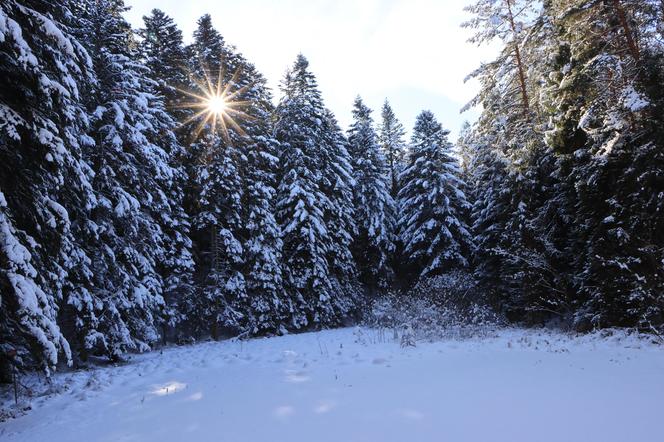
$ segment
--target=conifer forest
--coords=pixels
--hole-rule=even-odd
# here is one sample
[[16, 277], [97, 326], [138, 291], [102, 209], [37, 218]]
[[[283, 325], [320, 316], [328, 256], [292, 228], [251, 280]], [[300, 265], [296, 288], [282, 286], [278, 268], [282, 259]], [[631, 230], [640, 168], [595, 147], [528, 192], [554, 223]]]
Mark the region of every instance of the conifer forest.
[[[0, 5], [0, 378], [13, 404], [16, 376], [58, 386], [57, 376], [99, 370], [120, 373], [137, 360], [152, 363], [172, 351], [187, 359], [206, 346], [242, 345], [259, 355], [283, 344], [285, 362], [302, 365], [282, 339], [292, 340], [324, 358], [397, 340], [395, 352], [458, 339], [499, 339], [505, 350], [526, 339], [563, 348], [609, 342], [611, 336], [644, 343], [662, 368], [664, 335], [664, 2], [657, 0], [476, 0], [466, 2], [464, 29], [472, 35], [470, 44], [497, 47], [494, 57], [467, 74], [478, 86], [477, 95], [461, 111], [476, 109], [478, 117], [458, 131], [423, 104], [412, 128], [398, 118], [399, 109], [387, 100], [375, 110], [360, 96], [348, 103], [345, 128], [325, 102], [335, 90], [322, 90], [306, 52], [282, 63], [288, 67], [276, 90], [207, 13], [196, 20], [193, 35], [185, 35], [174, 16], [153, 8], [140, 27], [129, 25], [124, 0], [1, 0]], [[419, 428], [408, 437], [392, 433], [362, 437], [360, 432], [299, 438], [282, 432], [275, 440], [429, 440]], [[299, 407], [276, 404], [275, 419], [295, 419]], [[448, 440], [550, 440], [545, 437], [462, 438], [460, 433]], [[390, 357], [372, 354], [373, 367], [398, 366]], [[238, 433], [228, 440], [271, 440], [258, 433]], [[14, 423], [40, 416], [36, 410], [13, 412]], [[445, 41], [433, 42], [430, 56], [446, 58]], [[427, 413], [407, 409], [403, 418], [424, 423]], [[649, 401], [634, 390], [626, 390], [625, 402]], [[320, 416], [331, 415], [339, 401], [320, 404]], [[556, 440], [612, 441], [611, 435], [583, 437]], [[10, 428], [17, 440], [45, 440]], [[154, 432], [131, 440], [171, 440]], [[662, 380], [650, 383], [653, 395], [664, 394]], [[631, 438], [638, 442], [659, 440], [652, 434]], [[293, 386], [310, 378], [296, 371]], [[172, 384], [163, 396], [185, 388]], [[226, 376], [220, 358], [217, 378]]]

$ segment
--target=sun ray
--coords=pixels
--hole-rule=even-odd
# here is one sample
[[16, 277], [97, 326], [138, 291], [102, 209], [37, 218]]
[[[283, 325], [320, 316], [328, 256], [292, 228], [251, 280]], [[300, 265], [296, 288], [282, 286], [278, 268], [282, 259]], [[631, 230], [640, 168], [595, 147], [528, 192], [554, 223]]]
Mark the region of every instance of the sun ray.
[[233, 101], [229, 102], [227, 101], [226, 105], [228, 108], [232, 108], [244, 106], [248, 106], [253, 102], [251, 101]]
[[241, 111], [230, 108], [229, 108], [225, 110], [227, 114], [231, 114], [245, 120], [254, 121], [256, 120], [256, 118]]
[[192, 122], [198, 119], [202, 116], [209, 112], [205, 109], [201, 111], [189, 118], [180, 125], [183, 126], [187, 125]]
[[223, 96], [227, 96], [229, 91], [232, 86], [236, 84], [238, 77], [239, 79], [240, 70], [238, 67], [234, 73], [231, 79], [226, 85], [223, 90], [221, 94]]
[[243, 137], [247, 136], [246, 135], [246, 133], [232, 118], [228, 118], [228, 122], [231, 127]]
[[226, 99], [230, 101], [234, 99], [236, 96], [244, 94], [247, 90], [254, 86], [254, 82], [249, 84], [242, 87], [236, 91], [226, 96]]
[[222, 128], [222, 135], [226, 141], [230, 139], [230, 136], [228, 132], [228, 128], [226, 124], [226, 122], [224, 118], [221, 118], [220, 125]]

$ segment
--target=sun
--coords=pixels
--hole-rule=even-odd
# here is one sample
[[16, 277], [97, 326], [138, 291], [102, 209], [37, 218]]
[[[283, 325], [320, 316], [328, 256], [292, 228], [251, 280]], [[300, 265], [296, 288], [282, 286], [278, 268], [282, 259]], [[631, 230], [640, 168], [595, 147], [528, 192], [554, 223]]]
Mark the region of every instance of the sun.
[[220, 116], [224, 114], [227, 108], [225, 99], [223, 97], [214, 95], [214, 96], [208, 98], [206, 102], [207, 108], [207, 112], [214, 113]]
[[193, 135], [196, 141], [205, 128], [209, 129], [214, 134], [219, 132], [227, 144], [231, 142], [230, 131], [242, 137], [247, 137], [246, 133], [235, 119], [254, 120], [251, 116], [240, 109], [251, 105], [250, 101], [236, 100], [254, 85], [252, 84], [238, 85], [240, 72], [239, 68], [228, 81], [224, 83], [224, 68], [219, 68], [216, 82], [212, 81], [209, 69], [203, 67], [203, 78], [196, 78], [192, 76], [191, 80], [199, 90], [199, 92], [177, 89], [194, 100], [180, 105], [177, 107], [198, 110], [195, 114], [181, 124], [186, 126], [193, 122], [198, 120], [198, 125]]

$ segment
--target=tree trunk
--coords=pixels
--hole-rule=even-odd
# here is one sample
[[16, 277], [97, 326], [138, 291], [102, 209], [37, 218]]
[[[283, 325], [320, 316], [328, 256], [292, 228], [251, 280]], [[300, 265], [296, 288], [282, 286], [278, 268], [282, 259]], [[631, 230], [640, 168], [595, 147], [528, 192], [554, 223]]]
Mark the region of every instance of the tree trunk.
[[518, 34], [515, 23], [512, 8], [511, 0], [506, 0], [509, 20], [511, 29], [514, 37], [515, 55], [518, 70], [520, 86], [524, 110], [524, 114], [527, 114], [529, 110], [529, 99], [526, 86], [526, 78], [518, 42], [517, 38]]
[[612, 3], [617, 15], [617, 17], [624, 32], [627, 42], [628, 48], [632, 57], [633, 57], [636, 62], [640, 61], [640, 50], [632, 32], [631, 28], [628, 23], [627, 16], [623, 7], [619, 0], [612, 0]]

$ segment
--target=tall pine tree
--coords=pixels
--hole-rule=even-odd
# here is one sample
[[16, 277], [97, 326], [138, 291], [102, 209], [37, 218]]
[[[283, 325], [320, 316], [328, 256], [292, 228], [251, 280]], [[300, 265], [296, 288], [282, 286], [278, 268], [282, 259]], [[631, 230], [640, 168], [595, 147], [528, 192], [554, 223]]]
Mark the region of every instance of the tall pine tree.
[[388, 164], [390, 183], [390, 190], [392, 198], [396, 200], [399, 190], [399, 183], [398, 178], [404, 165], [406, 150], [405, 136], [406, 132], [403, 126], [396, 116], [392, 108], [386, 99], [381, 111], [381, 120], [378, 132], [378, 141]]

